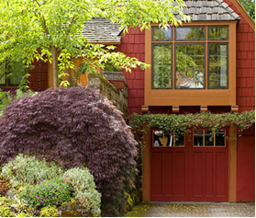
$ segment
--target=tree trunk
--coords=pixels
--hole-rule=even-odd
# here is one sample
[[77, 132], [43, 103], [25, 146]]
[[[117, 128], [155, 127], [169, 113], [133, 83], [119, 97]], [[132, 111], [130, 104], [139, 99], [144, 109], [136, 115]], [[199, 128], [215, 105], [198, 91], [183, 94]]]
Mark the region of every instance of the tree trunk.
[[58, 66], [58, 59], [57, 48], [54, 46], [52, 46], [52, 71], [53, 83], [53, 87], [51, 88], [55, 89], [59, 87], [59, 81], [58, 77], [59, 73]]

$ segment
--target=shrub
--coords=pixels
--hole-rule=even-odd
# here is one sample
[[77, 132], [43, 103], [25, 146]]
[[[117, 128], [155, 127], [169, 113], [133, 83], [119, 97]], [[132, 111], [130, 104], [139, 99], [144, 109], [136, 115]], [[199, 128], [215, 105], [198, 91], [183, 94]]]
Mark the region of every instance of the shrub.
[[53, 179], [63, 174], [63, 171], [56, 164], [52, 163], [48, 163], [47, 164], [45, 160], [40, 161], [33, 157], [24, 156], [23, 154], [20, 154], [16, 156], [14, 160], [8, 162], [2, 169], [2, 176], [9, 179], [13, 187], [16, 187], [21, 184], [26, 184], [33, 185], [37, 184], [40, 180], [41, 179]]
[[125, 212], [124, 207], [125, 202], [124, 193], [128, 186], [133, 182], [136, 169], [136, 164], [134, 160], [137, 153], [136, 146], [137, 142], [122, 117], [122, 113], [116, 109], [112, 103], [106, 98], [93, 89], [86, 89], [79, 87], [72, 87], [70, 88], [62, 88], [51, 90], [50, 89], [31, 97], [25, 97], [18, 101], [13, 101], [6, 109], [4, 114], [0, 119], [0, 150], [1, 156], [0, 162], [4, 163], [18, 154], [18, 152], [34, 154], [40, 154], [49, 161], [53, 161], [68, 168], [79, 167], [83, 164], [88, 167], [90, 171], [93, 175], [98, 189], [102, 196], [102, 216], [112, 215], [119, 216]]
[[46, 206], [51, 206], [60, 205], [71, 200], [71, 193], [70, 188], [68, 184], [58, 179], [54, 179], [56, 180], [44, 180], [40, 181], [40, 183], [32, 187], [33, 186], [27, 186], [24, 190], [20, 195], [21, 198], [26, 200], [28, 203], [28, 205], [34, 208], [40, 208]]
[[15, 217], [15, 216], [11, 211], [10, 213], [10, 208], [8, 207], [1, 207], [0, 205], [0, 217]]
[[101, 194], [96, 190], [96, 186], [93, 177], [90, 173], [88, 169], [73, 168], [65, 172], [63, 178], [65, 178], [66, 182], [71, 186], [74, 192], [74, 198], [82, 207], [86, 209], [86, 212], [92, 216], [100, 216], [101, 210], [100, 212]]
[[58, 209], [56, 209], [56, 206], [49, 206], [42, 208], [40, 212], [40, 217], [57, 217], [59, 216], [58, 211]]
[[0, 196], [5, 196], [6, 192], [11, 188], [11, 185], [7, 179], [0, 176]]

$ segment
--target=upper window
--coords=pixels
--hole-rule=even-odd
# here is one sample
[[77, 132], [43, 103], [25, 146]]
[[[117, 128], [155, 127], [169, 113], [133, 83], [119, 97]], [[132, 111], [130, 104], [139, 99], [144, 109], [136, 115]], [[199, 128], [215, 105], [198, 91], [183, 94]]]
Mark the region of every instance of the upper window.
[[209, 40], [228, 40], [228, 27], [209, 27], [208, 30], [209, 30], [208, 37], [209, 35]]
[[161, 29], [157, 27], [153, 27], [152, 30], [153, 28], [153, 41], [171, 41], [172, 39], [172, 28], [167, 28]]
[[190, 41], [195, 40], [205, 40], [205, 27], [177, 27], [176, 30], [176, 41], [181, 40], [185, 41], [186, 40]]
[[157, 89], [224, 89], [228, 88], [228, 27], [224, 26], [203, 26], [201, 27], [176, 27], [164, 29], [156, 27], [152, 27], [152, 44], [153, 62], [152, 71], [153, 75], [152, 88]]

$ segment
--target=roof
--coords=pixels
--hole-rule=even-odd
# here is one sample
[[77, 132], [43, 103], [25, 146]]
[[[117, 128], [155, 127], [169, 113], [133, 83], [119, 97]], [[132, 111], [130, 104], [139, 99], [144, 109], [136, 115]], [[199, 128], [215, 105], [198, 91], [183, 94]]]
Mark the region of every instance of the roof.
[[[229, 21], [240, 20], [239, 15], [235, 13], [235, 11], [230, 8], [228, 4], [227, 4], [222, 0], [184, 0], [184, 2], [188, 7], [183, 9], [184, 14], [192, 17], [192, 21]], [[120, 30], [121, 26], [120, 24], [114, 23], [107, 19], [95, 18], [91, 20], [84, 22], [84, 26], [83, 28], [82, 35], [86, 38], [92, 43], [107, 43], [111, 42], [113, 44], [120, 43], [122, 30]], [[181, 19], [181, 17], [178, 13], [174, 13], [176, 18]]]
[[109, 80], [116, 81], [125, 81], [125, 78], [122, 72], [117, 72], [103, 71], [102, 73], [105, 78]]
[[120, 31], [121, 24], [113, 24], [110, 20], [98, 18], [96, 18], [92, 19], [92, 20], [84, 22], [84, 26], [83, 28], [82, 35], [89, 40], [89, 42], [93, 43], [100, 42], [120, 42], [121, 38], [120, 33], [123, 31]]
[[[235, 13], [235, 11], [230, 8], [228, 4], [227, 4], [222, 0], [184, 0], [184, 2], [187, 6], [187, 8], [183, 8], [183, 11], [185, 15], [189, 15], [192, 19], [192, 21], [225, 21], [240, 20], [240, 19], [239, 15]], [[174, 13], [175, 17], [181, 20], [181, 16], [177, 14], [179, 13]]]

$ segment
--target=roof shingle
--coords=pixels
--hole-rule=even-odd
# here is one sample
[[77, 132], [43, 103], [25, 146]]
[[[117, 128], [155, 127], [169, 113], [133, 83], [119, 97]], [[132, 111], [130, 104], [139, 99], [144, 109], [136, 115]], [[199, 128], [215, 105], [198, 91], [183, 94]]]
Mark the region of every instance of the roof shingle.
[[[183, 11], [185, 14], [191, 16], [192, 21], [231, 21], [240, 19], [239, 15], [235, 13], [235, 11], [230, 8], [223, 0], [184, 0], [184, 1], [188, 8], [184, 8]], [[119, 43], [121, 39], [120, 35], [123, 30], [120, 30], [121, 24], [113, 24], [110, 20], [95, 18], [92, 20], [84, 22], [84, 26], [83, 28], [82, 35], [90, 41], [88, 42], [95, 43], [99, 42], [103, 43], [110, 42], [115, 42]], [[181, 19], [181, 17], [178, 13], [174, 13], [176, 18]]]

